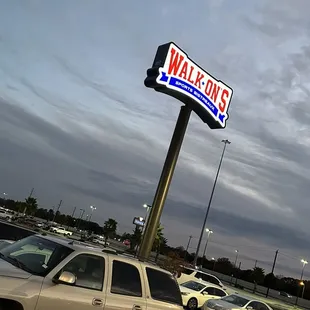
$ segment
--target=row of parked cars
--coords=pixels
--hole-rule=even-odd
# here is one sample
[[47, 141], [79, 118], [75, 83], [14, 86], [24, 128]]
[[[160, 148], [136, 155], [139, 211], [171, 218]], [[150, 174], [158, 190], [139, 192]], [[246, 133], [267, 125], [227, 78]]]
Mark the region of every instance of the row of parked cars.
[[193, 269], [188, 269], [176, 279], [171, 273], [152, 264], [143, 262], [125, 255], [111, 254], [98, 246], [57, 237], [37, 234], [25, 238], [0, 248], [0, 310], [49, 310], [60, 309], [88, 310], [97, 308], [107, 310], [123, 309], [144, 310], [181, 310], [184, 306], [194, 309], [201, 307], [205, 310], [218, 309], [240, 309], [271, 310], [269, 306], [265, 308], [256, 301], [249, 300], [235, 294], [229, 296], [226, 287], [201, 280], [196, 274], [205, 274]]
[[268, 310], [272, 309], [270, 306], [260, 301], [236, 294], [238, 293], [232, 294], [226, 286], [215, 276], [193, 268], [183, 267], [183, 272], [178, 276], [177, 281], [179, 283], [183, 306], [190, 310], [194, 310], [200, 308], [204, 310], [209, 310], [213, 309], [220, 310], [239, 310], [243, 309], [252, 310]]

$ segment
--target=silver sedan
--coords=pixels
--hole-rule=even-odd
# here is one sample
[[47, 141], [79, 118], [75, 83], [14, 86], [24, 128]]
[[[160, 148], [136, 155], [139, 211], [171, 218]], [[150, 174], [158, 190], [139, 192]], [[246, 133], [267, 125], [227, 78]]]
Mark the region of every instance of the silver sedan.
[[251, 310], [272, 310], [272, 308], [268, 305], [261, 301], [255, 300], [250, 298], [235, 294], [233, 294], [222, 298], [218, 300], [210, 300], [206, 302], [203, 306], [202, 310], [245, 310], [243, 309]]

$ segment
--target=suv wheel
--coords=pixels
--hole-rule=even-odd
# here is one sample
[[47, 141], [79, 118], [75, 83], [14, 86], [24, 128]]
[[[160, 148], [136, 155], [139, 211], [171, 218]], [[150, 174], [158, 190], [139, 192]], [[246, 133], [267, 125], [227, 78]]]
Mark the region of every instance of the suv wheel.
[[198, 308], [198, 302], [196, 298], [192, 298], [188, 301], [187, 306], [187, 308], [190, 310], [194, 310]]

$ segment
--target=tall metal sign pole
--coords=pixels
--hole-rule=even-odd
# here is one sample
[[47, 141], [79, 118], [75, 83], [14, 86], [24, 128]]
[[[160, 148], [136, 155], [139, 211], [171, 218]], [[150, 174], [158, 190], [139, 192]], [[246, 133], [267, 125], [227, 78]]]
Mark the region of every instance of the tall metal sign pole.
[[142, 260], [147, 259], [154, 243], [150, 241], [155, 239], [156, 234], [162, 212], [167, 195], [175, 168], [181, 147], [191, 113], [191, 109], [186, 105], [181, 107], [178, 119], [170, 145], [159, 182], [152, 206], [150, 215], [143, 235], [143, 239], [140, 248], [139, 258]]
[[138, 256], [141, 261], [148, 259], [150, 254], [162, 213], [184, 137], [192, 110], [212, 129], [225, 128], [228, 117], [228, 110], [233, 93], [232, 89], [221, 81], [216, 79], [190, 59], [185, 52], [181, 50], [178, 46], [171, 42], [158, 47], [152, 67], [147, 70], [147, 77], [144, 82], [145, 86], [173, 97], [184, 104], [181, 108], [169, 148], [153, 202], [150, 214], [144, 232], [143, 237]]

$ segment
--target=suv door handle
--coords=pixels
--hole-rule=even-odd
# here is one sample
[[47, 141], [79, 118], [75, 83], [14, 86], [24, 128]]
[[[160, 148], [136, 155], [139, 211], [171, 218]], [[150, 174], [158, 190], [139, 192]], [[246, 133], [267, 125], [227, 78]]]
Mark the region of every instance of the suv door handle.
[[103, 300], [98, 298], [94, 298], [92, 301], [92, 305], [95, 306], [102, 306], [103, 304]]
[[141, 306], [137, 305], [133, 305], [133, 306], [132, 310], [140, 310], [143, 308]]

